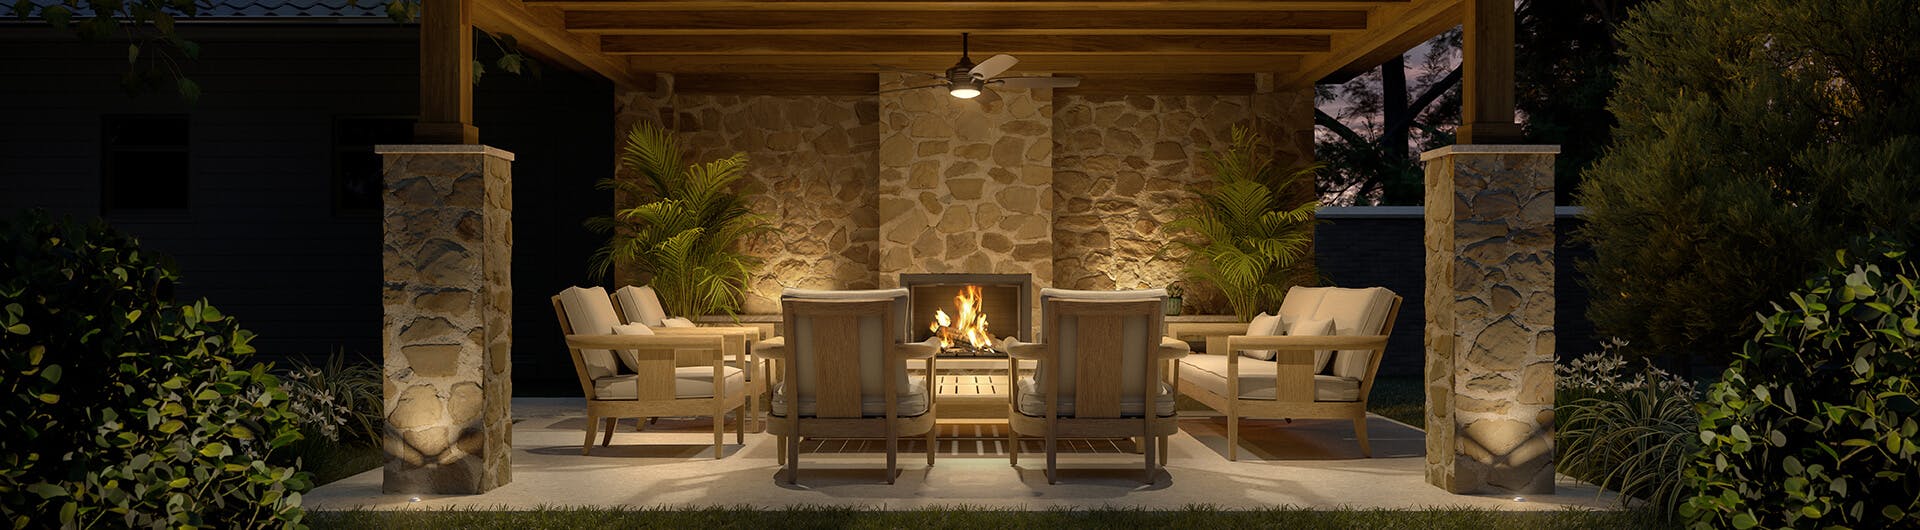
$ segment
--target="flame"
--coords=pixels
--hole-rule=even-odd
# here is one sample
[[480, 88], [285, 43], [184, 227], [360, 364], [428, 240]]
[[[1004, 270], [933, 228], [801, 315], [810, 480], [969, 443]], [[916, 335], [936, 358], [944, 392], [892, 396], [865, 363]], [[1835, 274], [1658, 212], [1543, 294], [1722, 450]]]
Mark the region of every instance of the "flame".
[[954, 305], [958, 313], [957, 319], [951, 317], [942, 310], [936, 310], [933, 321], [928, 328], [938, 337], [943, 348], [953, 347], [957, 340], [964, 340], [971, 347], [982, 350], [992, 350], [994, 345], [988, 325], [981, 288], [970, 285], [961, 290], [954, 298]]

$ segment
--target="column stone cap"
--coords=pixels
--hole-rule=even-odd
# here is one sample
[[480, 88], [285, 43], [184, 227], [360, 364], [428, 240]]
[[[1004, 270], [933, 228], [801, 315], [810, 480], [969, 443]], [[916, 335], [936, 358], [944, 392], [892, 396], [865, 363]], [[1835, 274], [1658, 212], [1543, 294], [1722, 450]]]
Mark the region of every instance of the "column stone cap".
[[384, 144], [374, 146], [374, 153], [383, 155], [390, 154], [483, 154], [503, 159], [507, 161], [513, 161], [516, 156], [512, 153], [492, 146], [463, 144]]
[[1420, 158], [1423, 162], [1438, 158], [1459, 154], [1543, 154], [1550, 155], [1560, 153], [1561, 149], [1559, 145], [1501, 144], [1457, 144], [1439, 148], [1422, 153]]

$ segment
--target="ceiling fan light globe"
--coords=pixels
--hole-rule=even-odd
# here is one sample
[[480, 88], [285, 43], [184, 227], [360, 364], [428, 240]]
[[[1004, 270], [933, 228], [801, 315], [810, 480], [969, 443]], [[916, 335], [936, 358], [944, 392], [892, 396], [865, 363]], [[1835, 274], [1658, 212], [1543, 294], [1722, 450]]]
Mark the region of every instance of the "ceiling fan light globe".
[[957, 85], [950, 88], [950, 95], [957, 98], [966, 99], [970, 99], [979, 96], [981, 93], [980, 89], [974, 86], [964, 85]]

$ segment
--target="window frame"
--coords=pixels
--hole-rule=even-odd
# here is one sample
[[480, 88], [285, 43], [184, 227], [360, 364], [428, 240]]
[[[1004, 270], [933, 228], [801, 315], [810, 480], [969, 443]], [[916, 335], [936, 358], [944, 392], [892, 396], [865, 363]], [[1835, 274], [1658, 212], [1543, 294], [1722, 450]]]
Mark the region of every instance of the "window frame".
[[[189, 113], [112, 113], [101, 115], [98, 137], [100, 158], [99, 177], [100, 191], [98, 208], [102, 217], [166, 219], [191, 217], [194, 205], [193, 121]], [[123, 153], [179, 153], [184, 161], [183, 180], [180, 184], [183, 203], [177, 206], [141, 208], [115, 207], [116, 182], [120, 176], [115, 155]], [[112, 137], [118, 124], [128, 120], [179, 120], [180, 131], [177, 144], [122, 144]]]

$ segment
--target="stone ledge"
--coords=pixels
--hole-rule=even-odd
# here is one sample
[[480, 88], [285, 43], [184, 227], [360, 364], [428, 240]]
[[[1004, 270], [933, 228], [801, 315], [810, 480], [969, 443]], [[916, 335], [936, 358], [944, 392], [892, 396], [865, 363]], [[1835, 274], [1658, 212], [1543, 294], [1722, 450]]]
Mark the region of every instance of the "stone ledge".
[[1559, 145], [1501, 144], [1458, 144], [1439, 148], [1422, 153], [1421, 161], [1425, 162], [1433, 159], [1456, 154], [1531, 154], [1554, 155], [1560, 153], [1561, 149]]
[[392, 154], [485, 154], [513, 162], [516, 156], [512, 153], [495, 147], [483, 145], [449, 144], [385, 144], [374, 146], [374, 153], [383, 155]]

